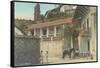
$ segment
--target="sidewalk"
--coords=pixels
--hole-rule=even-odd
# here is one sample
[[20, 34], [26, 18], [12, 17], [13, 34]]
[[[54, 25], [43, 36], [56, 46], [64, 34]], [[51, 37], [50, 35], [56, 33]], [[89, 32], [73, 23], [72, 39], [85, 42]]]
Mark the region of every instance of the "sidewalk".
[[92, 59], [90, 57], [78, 58], [73, 59], [67, 58], [64, 59], [60, 58], [54, 57], [52, 58], [48, 58], [47, 62], [44, 62], [44, 64], [50, 64], [63, 63], [70, 63], [79, 62], [83, 62], [96, 61], [96, 58]]

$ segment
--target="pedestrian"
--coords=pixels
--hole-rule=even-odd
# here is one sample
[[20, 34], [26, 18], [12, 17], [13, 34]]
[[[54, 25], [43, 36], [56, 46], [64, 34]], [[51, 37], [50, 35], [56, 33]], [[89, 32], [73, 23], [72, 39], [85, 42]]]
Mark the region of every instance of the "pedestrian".
[[40, 61], [43, 65], [43, 51], [41, 51], [40, 54]]

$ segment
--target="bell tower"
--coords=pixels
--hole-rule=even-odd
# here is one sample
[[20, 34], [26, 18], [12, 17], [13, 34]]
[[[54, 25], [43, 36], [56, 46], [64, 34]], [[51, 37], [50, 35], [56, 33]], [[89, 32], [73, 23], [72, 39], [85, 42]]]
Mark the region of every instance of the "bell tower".
[[34, 8], [34, 19], [35, 21], [39, 21], [40, 19], [40, 4], [38, 2]]

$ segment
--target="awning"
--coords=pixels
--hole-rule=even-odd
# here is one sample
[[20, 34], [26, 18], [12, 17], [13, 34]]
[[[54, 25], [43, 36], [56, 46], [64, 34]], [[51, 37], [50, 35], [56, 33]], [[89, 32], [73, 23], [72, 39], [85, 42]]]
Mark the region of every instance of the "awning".
[[[30, 26], [29, 26], [28, 30], [31, 30], [37, 28], [43, 28], [51, 26], [59, 25], [66, 24], [70, 24], [77, 23], [77, 20], [74, 20], [71, 16], [71, 18], [60, 19], [48, 22], [41, 23], [33, 24]], [[72, 23], [72, 21], [73, 21], [73, 22]]]

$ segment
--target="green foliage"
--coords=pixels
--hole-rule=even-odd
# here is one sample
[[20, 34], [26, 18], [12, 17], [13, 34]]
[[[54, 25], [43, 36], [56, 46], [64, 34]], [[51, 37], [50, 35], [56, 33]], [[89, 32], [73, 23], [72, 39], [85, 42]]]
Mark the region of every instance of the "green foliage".
[[69, 37], [72, 36], [73, 32], [75, 29], [73, 26], [74, 25], [68, 24], [66, 26], [65, 24], [64, 35], [65, 37]]
[[65, 40], [67, 41], [67, 45], [70, 49], [71, 43], [71, 39], [73, 35], [73, 33], [75, 29], [73, 25], [69, 24], [67, 24], [66, 26], [65, 24], [64, 34]]

